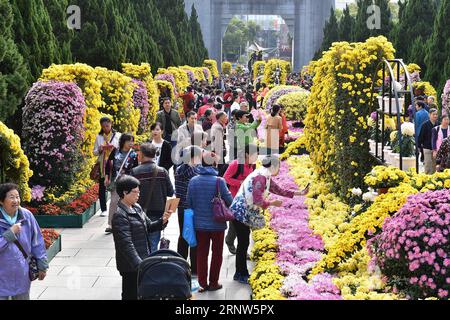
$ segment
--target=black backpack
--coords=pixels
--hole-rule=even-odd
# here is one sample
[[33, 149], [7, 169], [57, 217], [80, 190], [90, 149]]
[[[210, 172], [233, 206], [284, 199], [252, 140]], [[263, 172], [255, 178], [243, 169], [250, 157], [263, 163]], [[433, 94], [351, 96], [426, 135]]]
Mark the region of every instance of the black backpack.
[[160, 250], [153, 253], [146, 259], [141, 262], [138, 269], [138, 300], [188, 300], [192, 297], [191, 288], [191, 272], [189, 263], [180, 255], [176, 252], [169, 250]]

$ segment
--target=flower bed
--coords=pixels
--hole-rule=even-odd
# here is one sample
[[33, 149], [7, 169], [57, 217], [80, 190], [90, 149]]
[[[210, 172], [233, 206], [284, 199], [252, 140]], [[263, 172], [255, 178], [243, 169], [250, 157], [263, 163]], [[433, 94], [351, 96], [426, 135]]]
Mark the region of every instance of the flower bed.
[[42, 229], [41, 231], [44, 239], [47, 252], [48, 263], [50, 263], [53, 258], [62, 250], [61, 237], [61, 235], [53, 229]]
[[88, 191], [74, 200], [66, 204], [57, 205], [52, 203], [48, 204], [42, 204], [36, 208], [28, 206], [27, 209], [34, 213], [39, 225], [43, 228], [82, 228], [84, 224], [88, 222], [91, 217], [95, 215], [97, 209], [98, 191], [98, 184], [87, 190]]

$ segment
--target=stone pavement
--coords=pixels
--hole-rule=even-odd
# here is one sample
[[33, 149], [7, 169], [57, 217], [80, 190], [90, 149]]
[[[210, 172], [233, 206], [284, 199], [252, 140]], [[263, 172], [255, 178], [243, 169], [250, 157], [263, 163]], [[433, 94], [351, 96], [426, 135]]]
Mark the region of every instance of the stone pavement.
[[[121, 300], [121, 278], [116, 268], [113, 236], [104, 234], [107, 223], [107, 217], [100, 217], [99, 212], [81, 229], [61, 229], [62, 239], [62, 250], [51, 262], [47, 277], [44, 281], [34, 281], [31, 290], [31, 299], [44, 300]], [[216, 292], [194, 293], [194, 299], [199, 300], [249, 300], [251, 295], [251, 290], [248, 285], [244, 285], [232, 280], [235, 272], [235, 257], [229, 253], [227, 247], [224, 246], [223, 262], [220, 281], [225, 288]], [[170, 240], [170, 249], [176, 250], [178, 235], [178, 221], [177, 214], [173, 214], [165, 231], [165, 237]], [[253, 266], [249, 261], [249, 267]]]

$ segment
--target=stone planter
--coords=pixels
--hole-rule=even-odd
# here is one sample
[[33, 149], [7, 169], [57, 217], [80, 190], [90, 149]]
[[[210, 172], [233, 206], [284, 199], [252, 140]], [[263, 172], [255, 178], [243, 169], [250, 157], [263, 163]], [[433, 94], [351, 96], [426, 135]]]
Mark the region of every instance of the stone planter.
[[62, 250], [62, 245], [61, 234], [55, 241], [46, 251], [47, 251], [48, 263], [50, 263], [53, 258]]
[[56, 216], [42, 215], [35, 215], [36, 220], [41, 228], [81, 228], [95, 215], [97, 207], [95, 203], [83, 213], [79, 215], [60, 215]]
[[[392, 151], [389, 154], [389, 158], [388, 163], [392, 166], [398, 168], [399, 168], [399, 162], [400, 162], [399, 158], [399, 154]], [[398, 156], [398, 158], [396, 161], [396, 156]]]
[[[402, 160], [402, 169], [403, 171], [407, 171], [411, 168], [416, 168], [416, 157], [403, 157]], [[400, 154], [395, 154], [394, 158], [396, 163], [396, 167], [400, 167]]]

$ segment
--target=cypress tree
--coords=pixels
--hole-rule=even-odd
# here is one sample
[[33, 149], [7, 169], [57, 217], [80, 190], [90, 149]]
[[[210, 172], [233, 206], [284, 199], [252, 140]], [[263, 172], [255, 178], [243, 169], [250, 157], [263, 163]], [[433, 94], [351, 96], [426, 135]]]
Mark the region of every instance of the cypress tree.
[[14, 16], [13, 28], [15, 35], [15, 41], [18, 46], [20, 52], [28, 66], [28, 71], [27, 80], [29, 86], [41, 75], [42, 69], [47, 67], [57, 61], [57, 44], [53, 32], [50, 18], [42, 0], [36, 0], [32, 1], [26, 0], [16, 0], [11, 2]]
[[57, 63], [64, 64], [68, 64], [72, 63], [71, 41], [74, 35], [74, 31], [70, 30], [67, 26], [67, 18], [66, 10], [69, 5], [69, 0], [44, 0], [44, 3], [47, 9], [50, 19], [52, 27], [53, 32], [55, 36], [57, 44], [57, 53], [56, 57]]
[[175, 37], [178, 49], [180, 53], [179, 58], [180, 64], [189, 64], [194, 62], [193, 53], [193, 48], [190, 44], [189, 25], [189, 20], [185, 11], [185, 5], [183, 0], [156, 0], [156, 3], [161, 16], [167, 19], [167, 22]]
[[193, 3], [192, 7], [191, 14], [189, 22], [190, 26], [190, 32], [193, 46], [194, 50], [194, 66], [200, 66], [204, 60], [208, 58], [208, 51], [205, 47], [202, 34], [201, 27], [198, 21], [198, 14]]
[[[356, 18], [355, 26], [353, 30], [353, 35], [352, 40], [359, 42], [364, 41], [371, 37], [376, 36], [383, 35], [389, 38], [389, 36], [393, 26], [392, 17], [391, 11], [389, 5], [389, 0], [358, 0], [357, 3], [358, 10]], [[369, 7], [373, 5], [379, 6], [381, 15], [380, 20], [380, 29], [370, 29], [371, 24], [374, 17], [373, 16], [375, 13], [368, 11]]]
[[397, 51], [397, 57], [402, 58], [409, 63], [417, 63], [422, 67], [424, 72], [426, 67], [424, 62], [425, 58], [426, 41], [429, 39], [433, 31], [433, 26], [432, 21], [434, 21], [436, 13], [435, 0], [409, 0], [402, 10], [401, 18], [397, 27], [397, 34], [394, 38], [394, 46]]
[[13, 23], [13, 15], [11, 6], [7, 0], [0, 0], [0, 121], [4, 122], [16, 112], [17, 108], [22, 102], [23, 97], [26, 91], [27, 87], [26, 79], [28, 74], [25, 64], [17, 46], [14, 42], [12, 29]]
[[351, 41], [355, 20], [351, 15], [349, 6], [347, 5], [343, 12], [343, 16], [339, 22], [338, 27], [339, 41], [346, 41], [350, 42]]
[[434, 30], [429, 42], [426, 55], [425, 62], [427, 66], [427, 70], [425, 78], [438, 88], [441, 93], [446, 81], [450, 76], [450, 0], [441, 0], [441, 2], [434, 26]]
[[330, 17], [328, 21], [326, 23], [324, 29], [324, 36], [321, 48], [318, 52], [316, 52], [314, 59], [316, 60], [320, 58], [322, 56], [322, 52], [328, 50], [331, 46], [333, 42], [339, 41], [338, 24], [336, 17], [335, 12], [333, 8], [331, 8], [330, 13]]

